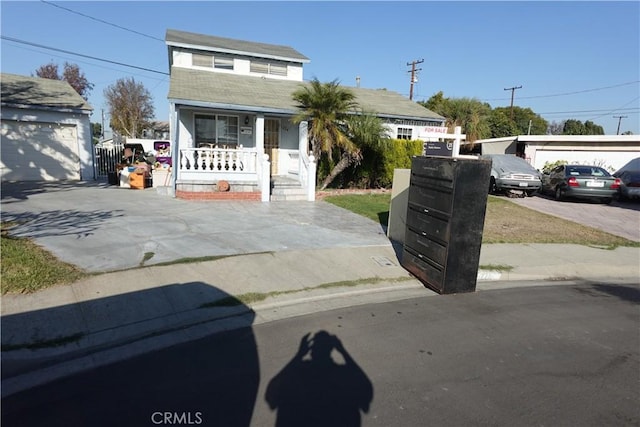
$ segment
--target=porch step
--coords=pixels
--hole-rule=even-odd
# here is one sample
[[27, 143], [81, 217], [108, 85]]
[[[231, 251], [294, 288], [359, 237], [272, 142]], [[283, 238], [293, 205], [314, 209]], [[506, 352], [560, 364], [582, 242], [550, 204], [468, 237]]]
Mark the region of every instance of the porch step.
[[296, 179], [285, 177], [276, 176], [271, 179], [271, 194], [270, 201], [280, 201], [307, 200], [307, 195], [306, 191]]

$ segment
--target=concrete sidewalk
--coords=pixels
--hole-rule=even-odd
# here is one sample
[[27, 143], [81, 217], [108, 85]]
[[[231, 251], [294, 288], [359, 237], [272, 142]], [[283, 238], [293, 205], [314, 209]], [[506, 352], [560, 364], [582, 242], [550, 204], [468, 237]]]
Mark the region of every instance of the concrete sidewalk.
[[[2, 392], [3, 396], [74, 373], [205, 336], [218, 331], [352, 305], [381, 302], [436, 294], [410, 275], [399, 263], [396, 250], [391, 243], [387, 245], [260, 253], [226, 257], [213, 261], [141, 268], [93, 276], [69, 286], [60, 286], [29, 295], [7, 295], [2, 298]], [[574, 245], [523, 245], [502, 244], [482, 246], [480, 266], [500, 265], [513, 267], [510, 271], [479, 270], [477, 290], [482, 291], [507, 286], [533, 286], [545, 280], [548, 285], [563, 280], [617, 281], [635, 284], [640, 283], [640, 248], [600, 249]], [[249, 295], [266, 297], [255, 302], [227, 306], [215, 305], [216, 301], [233, 301], [233, 296]]]

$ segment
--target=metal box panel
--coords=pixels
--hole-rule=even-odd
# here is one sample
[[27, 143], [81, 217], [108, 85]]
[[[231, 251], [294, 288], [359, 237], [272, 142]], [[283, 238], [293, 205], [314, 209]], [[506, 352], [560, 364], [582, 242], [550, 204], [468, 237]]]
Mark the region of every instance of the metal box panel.
[[443, 294], [475, 291], [491, 168], [491, 161], [483, 159], [430, 157], [421, 156], [412, 158], [412, 164], [402, 265], [428, 287]]

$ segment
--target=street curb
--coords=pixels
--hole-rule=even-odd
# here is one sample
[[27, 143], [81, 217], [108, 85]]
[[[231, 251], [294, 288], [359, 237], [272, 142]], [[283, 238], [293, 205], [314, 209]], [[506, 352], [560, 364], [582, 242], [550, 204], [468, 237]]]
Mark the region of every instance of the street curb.
[[[285, 296], [271, 297], [263, 302], [241, 306], [208, 320], [160, 331], [137, 338], [131, 337], [102, 345], [97, 348], [83, 350], [87, 353], [66, 361], [3, 379], [1, 393], [2, 398], [69, 376], [162, 349], [196, 340], [217, 333], [315, 313], [367, 304], [381, 303], [419, 297], [438, 296], [416, 279], [402, 284], [379, 283], [372, 285], [363, 285], [357, 290], [336, 291], [340, 288], [317, 291], [306, 291], [307, 296], [289, 297]], [[480, 270], [476, 291], [487, 291], [520, 287], [570, 285], [587, 282], [600, 282], [623, 281], [634, 285], [638, 285], [638, 278], [634, 276], [612, 278], [597, 277], [547, 278], [543, 275], [513, 275], [508, 279], [502, 273], [491, 270]], [[19, 359], [3, 356], [3, 363], [11, 362]], [[42, 355], [33, 355], [30, 359], [36, 361]], [[57, 357], [64, 357], [63, 353]]]

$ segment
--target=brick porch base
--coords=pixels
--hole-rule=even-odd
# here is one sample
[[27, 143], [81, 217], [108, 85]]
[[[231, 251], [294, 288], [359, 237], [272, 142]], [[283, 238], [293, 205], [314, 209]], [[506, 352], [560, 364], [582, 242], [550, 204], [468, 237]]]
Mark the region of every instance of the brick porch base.
[[176, 193], [176, 198], [188, 200], [195, 200], [202, 201], [211, 200], [215, 201], [220, 200], [236, 200], [257, 201], [261, 201], [261, 192], [192, 192], [177, 190]]

